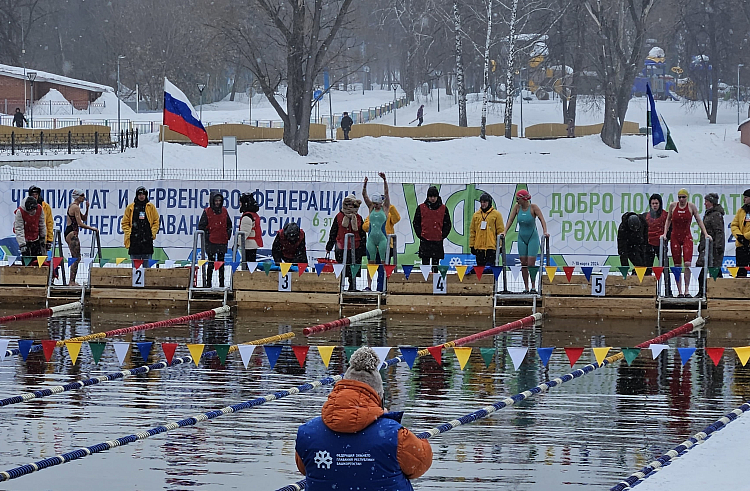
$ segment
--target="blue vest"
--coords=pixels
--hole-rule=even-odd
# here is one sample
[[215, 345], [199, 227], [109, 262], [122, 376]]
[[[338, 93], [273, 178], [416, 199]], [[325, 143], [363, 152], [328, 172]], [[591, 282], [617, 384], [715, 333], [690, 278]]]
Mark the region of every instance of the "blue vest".
[[307, 477], [306, 490], [314, 491], [334, 489], [340, 491], [350, 490], [363, 491], [413, 491], [411, 484], [403, 473], [397, 460], [398, 432], [402, 425], [387, 416], [380, 418], [363, 430], [352, 434], [334, 432], [325, 425], [322, 418], [318, 417], [299, 427], [296, 442], [296, 451], [304, 463]]

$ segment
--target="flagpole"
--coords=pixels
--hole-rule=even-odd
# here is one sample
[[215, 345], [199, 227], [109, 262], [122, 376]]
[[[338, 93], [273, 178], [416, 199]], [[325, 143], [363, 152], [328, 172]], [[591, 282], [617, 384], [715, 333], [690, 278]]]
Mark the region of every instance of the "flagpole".
[[649, 178], [649, 141], [650, 119], [650, 115], [647, 110], [647, 116], [646, 139], [646, 183], [650, 185]]
[[164, 177], [164, 127], [164, 123], [163, 125], [162, 123], [160, 132], [161, 134], [161, 178], [163, 181]]

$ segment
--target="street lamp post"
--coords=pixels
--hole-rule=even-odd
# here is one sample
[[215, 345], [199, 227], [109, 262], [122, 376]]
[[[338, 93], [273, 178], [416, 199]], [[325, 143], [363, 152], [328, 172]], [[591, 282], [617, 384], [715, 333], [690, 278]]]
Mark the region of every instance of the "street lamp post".
[[203, 96], [203, 92], [206, 86], [206, 84], [201, 83], [197, 83], [197, 87], [199, 91], [200, 95], [200, 107], [199, 112], [200, 110], [200, 114], [199, 118], [202, 123], [202, 112]]
[[396, 111], [396, 100], [397, 102], [396, 96], [396, 92], [399, 85], [400, 84], [393, 82], [395, 83], [391, 83], [394, 94], [394, 105], [393, 109], [394, 119], [394, 124], [393, 122], [394, 127], [397, 126]]
[[117, 122], [118, 120], [117, 129], [118, 140], [119, 139], [119, 135], [121, 131], [121, 104], [119, 95], [120, 85], [120, 60], [126, 57], [123, 55], [118, 55], [117, 60], [117, 82], [116, 95], [118, 100], [117, 115]]
[[737, 110], [738, 126], [740, 123], [740, 68], [744, 66], [744, 64], [738, 64], [737, 69], [737, 104], [738, 102]]
[[440, 77], [442, 76], [443, 72], [440, 70], [436, 70], [435, 73], [437, 81], [437, 111], [439, 114], [440, 110]]
[[33, 130], [33, 117], [34, 95], [34, 82], [38, 72], [32, 71], [27, 72], [27, 77], [30, 82], [31, 86], [31, 92], [30, 113], [31, 111], [30, 118], [30, 125]]

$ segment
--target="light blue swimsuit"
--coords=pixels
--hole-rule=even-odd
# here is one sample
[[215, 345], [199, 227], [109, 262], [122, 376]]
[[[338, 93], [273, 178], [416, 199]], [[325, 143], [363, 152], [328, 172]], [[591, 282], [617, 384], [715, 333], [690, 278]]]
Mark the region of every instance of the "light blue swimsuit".
[[536, 220], [531, 211], [531, 206], [525, 211], [519, 206], [517, 220], [519, 225], [518, 240], [518, 248], [519, 256], [524, 257], [536, 257], [539, 250], [539, 238], [536, 226]]

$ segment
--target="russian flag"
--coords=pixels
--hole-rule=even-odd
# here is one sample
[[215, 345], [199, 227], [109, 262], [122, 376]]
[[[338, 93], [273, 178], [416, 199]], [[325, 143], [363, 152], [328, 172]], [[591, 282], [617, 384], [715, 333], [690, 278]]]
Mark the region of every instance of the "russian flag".
[[207, 133], [189, 100], [181, 90], [174, 85], [165, 77], [164, 84], [164, 103], [163, 124], [171, 130], [188, 137], [194, 143], [207, 148], [208, 140]]

